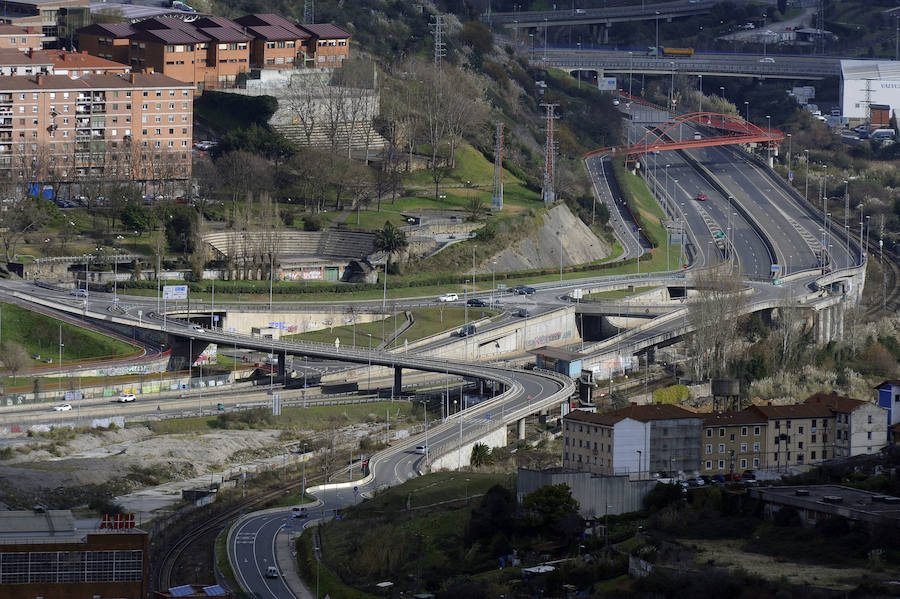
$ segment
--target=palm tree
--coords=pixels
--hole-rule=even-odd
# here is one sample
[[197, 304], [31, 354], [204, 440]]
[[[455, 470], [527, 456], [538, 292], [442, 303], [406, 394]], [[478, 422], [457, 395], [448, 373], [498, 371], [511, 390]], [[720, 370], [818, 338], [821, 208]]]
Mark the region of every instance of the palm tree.
[[472, 448], [470, 460], [471, 465], [476, 468], [485, 465], [489, 465], [493, 463], [494, 459], [490, 449], [485, 443], [475, 443]]
[[385, 309], [386, 297], [386, 289], [387, 277], [391, 258], [394, 254], [402, 251], [408, 247], [409, 243], [405, 233], [389, 221], [386, 221], [383, 229], [377, 231], [374, 240], [374, 246], [376, 250], [385, 252], [387, 256], [385, 265], [384, 280], [383, 311]]

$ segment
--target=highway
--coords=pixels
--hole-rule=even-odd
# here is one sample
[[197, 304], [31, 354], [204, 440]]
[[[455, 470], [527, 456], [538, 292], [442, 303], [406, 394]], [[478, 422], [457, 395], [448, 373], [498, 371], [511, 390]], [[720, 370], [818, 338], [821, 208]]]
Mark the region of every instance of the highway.
[[521, 28], [559, 26], [572, 26], [631, 21], [662, 19], [668, 19], [707, 13], [719, 0], [678, 0], [670, 2], [642, 2], [638, 4], [632, 1], [612, 0], [600, 8], [579, 8], [573, 3], [570, 9], [564, 2], [560, 5], [567, 7], [561, 10], [533, 11], [493, 12], [489, 15], [485, 13], [481, 17], [481, 21], [509, 28]]

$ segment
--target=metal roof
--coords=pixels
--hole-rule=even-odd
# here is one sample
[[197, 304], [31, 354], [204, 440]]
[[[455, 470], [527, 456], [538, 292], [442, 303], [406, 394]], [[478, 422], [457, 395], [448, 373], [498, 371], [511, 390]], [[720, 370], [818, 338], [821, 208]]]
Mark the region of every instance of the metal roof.
[[844, 79], [864, 79], [887, 80], [900, 80], [900, 63], [892, 61], [850, 60], [841, 60], [841, 65], [842, 75]]
[[5, 539], [10, 537], [57, 536], [71, 536], [75, 530], [74, 518], [70, 510], [49, 510], [39, 513], [23, 510], [15, 511], [0, 511], [0, 539]]
[[167, 8], [163, 8], [151, 6], [106, 2], [91, 2], [90, 7], [91, 13], [95, 15], [104, 12], [113, 12], [121, 14], [122, 18], [132, 21], [172, 15], [188, 18], [198, 18], [198, 13]]

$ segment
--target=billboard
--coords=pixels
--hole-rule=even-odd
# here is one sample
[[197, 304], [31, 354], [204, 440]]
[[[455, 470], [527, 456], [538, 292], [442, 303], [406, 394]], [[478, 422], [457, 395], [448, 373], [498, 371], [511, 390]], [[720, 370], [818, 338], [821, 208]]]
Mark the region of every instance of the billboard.
[[188, 293], [188, 285], [172, 285], [163, 287], [163, 299], [170, 300], [187, 299]]
[[605, 91], [615, 91], [617, 88], [616, 77], [599, 77], [597, 85], [598, 90]]

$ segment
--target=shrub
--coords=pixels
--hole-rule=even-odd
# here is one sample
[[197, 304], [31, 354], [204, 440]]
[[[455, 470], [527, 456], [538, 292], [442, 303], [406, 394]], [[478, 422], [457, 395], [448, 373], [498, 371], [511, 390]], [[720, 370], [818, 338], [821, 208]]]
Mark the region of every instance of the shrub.
[[690, 396], [690, 390], [684, 385], [674, 385], [653, 391], [653, 403], [660, 404], [675, 404], [680, 403], [685, 400]]

